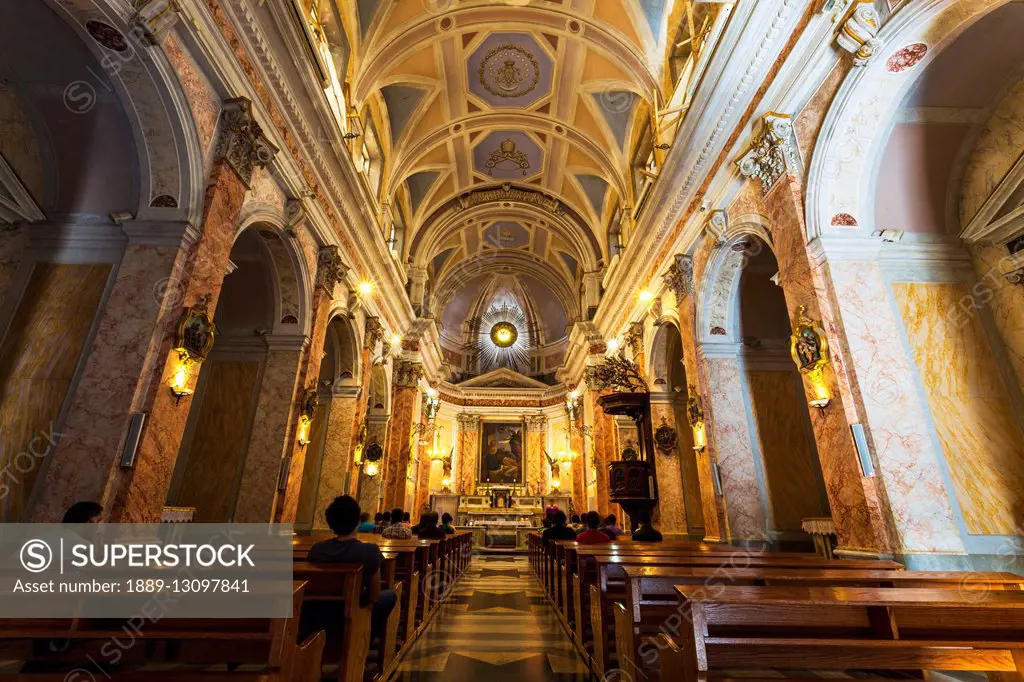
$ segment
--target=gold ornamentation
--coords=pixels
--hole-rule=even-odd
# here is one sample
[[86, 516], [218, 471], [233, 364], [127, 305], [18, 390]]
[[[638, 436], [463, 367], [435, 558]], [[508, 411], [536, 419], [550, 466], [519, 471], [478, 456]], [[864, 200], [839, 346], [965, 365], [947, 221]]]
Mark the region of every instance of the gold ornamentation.
[[477, 190], [470, 191], [460, 195], [452, 206], [453, 213], [459, 213], [481, 204], [497, 202], [518, 202], [537, 206], [556, 216], [562, 216], [565, 211], [558, 199], [536, 190], [515, 188], [509, 183], [503, 183], [501, 188]]
[[505, 322], [499, 322], [493, 326], [490, 332], [490, 338], [493, 344], [500, 348], [509, 348], [515, 344], [519, 335], [518, 331], [513, 323]]
[[499, 148], [491, 152], [485, 165], [488, 173], [492, 175], [495, 168], [506, 162], [512, 163], [522, 169], [525, 176], [530, 168], [530, 162], [525, 153], [518, 150], [515, 142], [511, 139], [507, 138], [500, 143]]
[[588, 373], [588, 384], [595, 389], [611, 389], [622, 392], [628, 392], [645, 393], [649, 391], [648, 385], [643, 378], [639, 367], [634, 363], [621, 355], [616, 355], [606, 359], [602, 364], [590, 367]]
[[185, 359], [191, 362], [199, 362], [205, 359], [213, 345], [216, 332], [216, 327], [208, 311], [208, 307], [211, 300], [210, 295], [205, 295], [198, 301], [196, 305], [185, 309], [176, 327], [175, 344], [175, 350]]
[[695, 427], [704, 421], [704, 414], [700, 398], [694, 385], [690, 384], [688, 387], [687, 408], [687, 415], [690, 426]]
[[799, 370], [807, 379], [814, 391], [815, 399], [809, 402], [812, 406], [822, 408], [829, 404], [831, 397], [824, 375], [824, 368], [830, 363], [828, 342], [821, 324], [806, 316], [806, 307], [802, 304], [798, 308], [796, 325], [791, 336], [791, 355]]
[[496, 96], [504, 98], [522, 97], [535, 89], [539, 81], [540, 69], [536, 59], [526, 48], [509, 43], [497, 46], [489, 51], [482, 59], [478, 71], [479, 82], [487, 91]]

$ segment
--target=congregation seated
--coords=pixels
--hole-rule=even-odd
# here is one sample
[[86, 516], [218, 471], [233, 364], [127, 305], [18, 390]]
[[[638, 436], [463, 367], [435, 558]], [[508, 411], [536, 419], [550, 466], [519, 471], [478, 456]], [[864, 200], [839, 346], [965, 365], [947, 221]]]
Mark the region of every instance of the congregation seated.
[[607, 534], [612, 541], [616, 541], [623, 532], [622, 528], [617, 525], [617, 520], [615, 515], [609, 515], [604, 518], [602, 531]]
[[[387, 619], [397, 602], [397, 595], [392, 589], [382, 590], [380, 572], [384, 557], [377, 545], [360, 541], [357, 536], [361, 513], [358, 502], [350, 496], [338, 496], [325, 511], [326, 522], [336, 537], [318, 542], [311, 547], [308, 553], [308, 561], [312, 563], [335, 563], [358, 564], [363, 566], [362, 580], [361, 605], [372, 604], [371, 636], [382, 640]], [[315, 608], [303, 609], [300, 631], [307, 634], [319, 629], [325, 629], [325, 619], [330, 619], [331, 615]]]
[[652, 526], [651, 515], [649, 511], [640, 511], [637, 517], [638, 523], [638, 529], [632, 533], [632, 540], [635, 542], [663, 542], [663, 535]]
[[385, 511], [377, 514], [377, 522], [373, 533], [380, 535], [386, 527], [390, 525], [391, 519], [391, 511]]
[[591, 511], [584, 514], [583, 520], [586, 525], [586, 529], [576, 535], [576, 541], [581, 544], [597, 544], [610, 543], [611, 539], [608, 533], [601, 529], [601, 518], [597, 511]]
[[360, 515], [360, 523], [358, 527], [358, 533], [373, 533], [380, 516], [380, 514], [377, 514], [377, 521], [370, 521], [370, 514], [365, 512]]
[[447, 536], [445, 530], [438, 525], [438, 513], [432, 511], [422, 514], [416, 533], [417, 537], [422, 540], [439, 539], [443, 539]]
[[541, 535], [542, 540], [545, 544], [550, 540], [572, 540], [576, 539], [576, 532], [567, 526], [567, 519], [564, 512], [559, 511], [554, 514], [552, 521], [552, 525], [543, 531]]
[[584, 529], [585, 527], [581, 520], [580, 514], [572, 514], [571, 519], [570, 526], [574, 532], [578, 533]]
[[450, 513], [446, 512], [441, 516], [441, 527], [444, 531], [446, 535], [454, 535], [456, 531], [453, 525], [453, 518]]
[[[391, 522], [382, 530], [381, 534], [382, 538], [391, 539], [410, 539], [413, 535], [410, 525], [403, 521], [403, 511], [399, 508], [394, 508], [391, 513]], [[404, 518], [408, 519], [407, 514]]]

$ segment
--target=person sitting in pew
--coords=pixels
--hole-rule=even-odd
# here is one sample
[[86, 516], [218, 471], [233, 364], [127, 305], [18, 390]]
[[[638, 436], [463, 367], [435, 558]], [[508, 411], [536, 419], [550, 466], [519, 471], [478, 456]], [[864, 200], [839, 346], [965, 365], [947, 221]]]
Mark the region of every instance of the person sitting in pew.
[[637, 516], [638, 526], [637, 530], [631, 534], [634, 542], [663, 542], [663, 535], [652, 526], [651, 515], [649, 511], [644, 510], [639, 512]]
[[[378, 545], [363, 542], [357, 539], [361, 510], [356, 499], [346, 495], [335, 498], [325, 511], [326, 522], [336, 537], [316, 543], [309, 550], [308, 561], [314, 563], [338, 563], [359, 564], [363, 566], [363, 586], [360, 605], [372, 604], [371, 627], [371, 637], [383, 641], [387, 619], [397, 602], [397, 594], [391, 589], [382, 590], [380, 571], [383, 561], [383, 556]], [[310, 617], [314, 620], [322, 615], [311, 612]]]
[[578, 533], [583, 530], [585, 526], [582, 522], [579, 514], [572, 514], [570, 526], [574, 532]]
[[357, 529], [359, 533], [373, 533], [376, 526], [376, 522], [370, 520], [370, 514], [364, 511], [360, 516], [360, 523]]
[[617, 540], [618, 538], [623, 532], [622, 528], [617, 525], [617, 520], [615, 515], [609, 515], [603, 520], [604, 525], [602, 529], [609, 537], [613, 541]]
[[403, 516], [403, 511], [399, 508], [394, 508], [391, 513], [391, 524], [386, 527], [382, 532], [382, 538], [391, 539], [409, 539], [413, 536], [410, 526], [402, 522]]
[[411, 516], [410, 512], [404, 512], [402, 516], [402, 522], [407, 528], [411, 528]]
[[391, 511], [386, 511], [379, 514], [378, 515], [380, 518], [374, 531], [375, 534], [382, 534], [384, 530], [390, 525], [391, 519]]
[[562, 511], [558, 511], [553, 516], [551, 526], [543, 531], [541, 535], [542, 543], [546, 545], [549, 540], [572, 540], [576, 539], [576, 533], [566, 525], [567, 521], [566, 514]]
[[420, 539], [444, 539], [446, 536], [445, 530], [438, 526], [438, 516], [437, 512], [430, 511], [421, 516], [417, 537]]
[[454, 535], [456, 531], [453, 525], [453, 518], [451, 514], [446, 511], [441, 517], [441, 527], [444, 531], [446, 535]]
[[607, 533], [600, 529], [601, 523], [601, 518], [597, 511], [590, 511], [585, 514], [583, 519], [586, 524], [587, 528], [576, 536], [576, 541], [580, 544], [599, 544], [610, 543], [611, 539]]

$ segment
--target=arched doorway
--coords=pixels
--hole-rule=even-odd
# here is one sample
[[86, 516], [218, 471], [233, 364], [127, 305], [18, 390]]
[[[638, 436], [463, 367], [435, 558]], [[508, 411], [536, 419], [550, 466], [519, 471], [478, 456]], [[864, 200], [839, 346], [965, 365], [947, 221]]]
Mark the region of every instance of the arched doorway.
[[693, 435], [687, 418], [686, 407], [689, 384], [683, 362], [681, 334], [673, 322], [663, 322], [654, 338], [651, 359], [651, 395], [653, 428], [657, 437], [658, 430], [665, 426], [675, 430], [677, 441], [674, 451], [659, 448], [656, 460], [659, 489], [659, 526], [664, 532], [685, 533], [698, 538], [704, 538], [705, 530], [696, 456], [693, 446]]
[[294, 386], [303, 344], [301, 331], [304, 311], [294, 252], [278, 231], [264, 225], [243, 230], [232, 247], [230, 261], [234, 268], [225, 278], [213, 319], [219, 332], [209, 357], [202, 364], [172, 482], [168, 504], [196, 508], [195, 521], [266, 521], [271, 518], [282, 456], [289, 439], [292, 395], [281, 388]]
[[770, 245], [770, 232], [755, 215], [720, 248], [706, 272], [698, 324], [708, 375], [708, 396], [713, 417], [711, 424], [730, 533], [733, 538], [805, 543], [809, 541], [800, 526], [803, 518], [827, 516], [829, 505], [801, 377], [789, 355], [790, 322], [784, 291], [779, 285], [778, 263]]
[[[353, 427], [351, 405], [355, 402], [359, 389], [359, 357], [357, 339], [350, 320], [346, 317], [334, 317], [328, 326], [317, 386], [319, 397], [319, 413], [313, 421], [303, 474], [295, 524], [298, 531], [324, 526], [322, 514], [329, 500], [321, 500], [317, 494], [324, 474], [324, 461], [333, 461], [340, 455], [348, 456], [341, 449], [350, 450], [351, 434]], [[344, 476], [348, 471], [337, 472], [328, 467], [326, 474], [330, 477]], [[339, 437], [338, 429], [348, 433], [348, 438]]]

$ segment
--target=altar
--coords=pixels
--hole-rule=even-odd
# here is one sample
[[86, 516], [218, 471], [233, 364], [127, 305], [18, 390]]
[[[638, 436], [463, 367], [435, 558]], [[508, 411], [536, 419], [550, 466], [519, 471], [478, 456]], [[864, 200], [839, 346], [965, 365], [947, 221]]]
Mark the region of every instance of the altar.
[[[472, 531], [474, 539], [474, 547], [480, 549], [526, 549], [528, 535], [542, 525], [545, 508], [554, 504], [563, 510], [568, 508], [569, 498], [525, 495], [522, 485], [479, 485], [476, 495], [458, 495], [456, 522], [457, 528]], [[453, 500], [438, 500], [433, 501], [435, 506], [450, 505]]]

